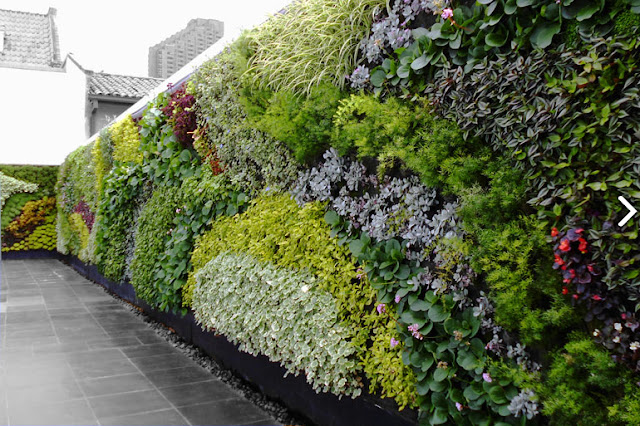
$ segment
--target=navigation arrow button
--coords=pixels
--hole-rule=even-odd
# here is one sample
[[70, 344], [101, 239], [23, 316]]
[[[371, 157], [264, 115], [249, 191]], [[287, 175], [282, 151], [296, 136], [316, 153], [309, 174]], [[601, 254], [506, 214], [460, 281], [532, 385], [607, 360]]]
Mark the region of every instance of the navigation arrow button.
[[622, 227], [623, 226], [639, 211], [633, 207], [623, 196], [619, 196], [618, 198], [621, 203], [629, 210], [629, 212], [618, 224], [618, 226]]

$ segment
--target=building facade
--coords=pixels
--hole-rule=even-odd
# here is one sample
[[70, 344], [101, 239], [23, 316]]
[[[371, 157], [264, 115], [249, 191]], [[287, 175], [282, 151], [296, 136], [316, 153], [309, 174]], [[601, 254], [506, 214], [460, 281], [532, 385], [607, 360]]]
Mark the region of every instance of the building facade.
[[83, 99], [86, 95], [86, 78], [83, 72], [68, 62], [61, 61], [55, 9], [50, 8], [46, 14], [33, 13], [0, 9], [0, 33], [2, 48], [0, 52], [0, 79], [3, 83], [2, 98], [0, 105], [0, 127], [2, 131], [0, 138], [0, 164], [61, 164], [67, 153], [79, 146], [85, 141], [84, 122], [84, 104]]
[[87, 138], [98, 132], [131, 106], [160, 84], [164, 80], [150, 77], [139, 77], [106, 73], [102, 72], [86, 71], [87, 77], [87, 99], [86, 122]]
[[0, 9], [0, 79], [3, 83], [2, 98], [0, 105], [0, 164], [58, 165], [62, 163], [69, 152], [86, 143], [87, 138], [97, 132], [105, 125], [161, 83], [161, 79], [127, 76], [93, 72], [85, 69], [69, 54], [61, 61], [55, 9], [51, 8], [44, 14]]
[[224, 26], [223, 22], [212, 19], [202, 19], [192, 19], [188, 24], [186, 28], [171, 36], [149, 49], [149, 76], [164, 79], [168, 78], [194, 58], [220, 39], [223, 35], [224, 31]]

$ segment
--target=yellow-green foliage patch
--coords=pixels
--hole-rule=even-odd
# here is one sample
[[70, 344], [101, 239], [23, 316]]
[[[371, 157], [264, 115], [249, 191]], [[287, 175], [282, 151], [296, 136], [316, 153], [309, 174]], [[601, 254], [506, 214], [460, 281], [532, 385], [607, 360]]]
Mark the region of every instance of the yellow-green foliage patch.
[[[399, 404], [404, 406], [407, 402], [415, 400], [414, 393], [415, 378], [408, 368], [403, 368], [396, 351], [378, 351], [370, 353], [369, 340], [385, 340], [392, 334], [395, 325], [389, 316], [379, 316], [375, 311], [375, 293], [363, 274], [359, 273], [356, 262], [346, 246], [340, 246], [337, 239], [331, 237], [329, 227], [323, 219], [325, 211], [322, 203], [315, 202], [299, 207], [288, 195], [277, 194], [259, 196], [244, 214], [231, 217], [222, 217], [213, 222], [212, 229], [198, 239], [191, 260], [194, 268], [183, 291], [183, 298], [188, 307], [192, 304], [196, 273], [215, 257], [225, 252], [247, 253], [262, 261], [294, 270], [305, 270], [319, 278], [319, 288], [330, 293], [335, 298], [340, 320], [350, 332], [349, 338], [357, 349], [356, 358], [359, 364], [367, 370], [372, 389], [380, 389], [389, 396], [395, 396]], [[395, 366], [399, 380], [388, 380], [389, 366]], [[402, 382], [403, 386], [397, 387], [398, 381]]]
[[1, 249], [5, 252], [10, 251], [39, 250], [41, 249], [46, 250], [56, 250], [56, 237], [55, 216], [53, 215], [46, 218], [44, 224], [37, 227], [23, 240], [14, 244], [10, 247]]
[[140, 139], [137, 126], [133, 121], [132, 117], [129, 115], [111, 126], [110, 130], [113, 146], [113, 159], [122, 162], [135, 162], [139, 164], [142, 163], [142, 154], [139, 150], [140, 143]]

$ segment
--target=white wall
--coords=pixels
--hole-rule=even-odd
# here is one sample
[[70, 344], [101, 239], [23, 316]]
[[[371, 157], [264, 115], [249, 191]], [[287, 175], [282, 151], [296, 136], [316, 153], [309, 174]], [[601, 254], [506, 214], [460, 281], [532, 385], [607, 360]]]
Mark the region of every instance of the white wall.
[[0, 68], [0, 164], [60, 165], [68, 154], [86, 142], [85, 128], [86, 79], [83, 72], [75, 66], [72, 61], [67, 61], [67, 72], [53, 72], [7, 68]]

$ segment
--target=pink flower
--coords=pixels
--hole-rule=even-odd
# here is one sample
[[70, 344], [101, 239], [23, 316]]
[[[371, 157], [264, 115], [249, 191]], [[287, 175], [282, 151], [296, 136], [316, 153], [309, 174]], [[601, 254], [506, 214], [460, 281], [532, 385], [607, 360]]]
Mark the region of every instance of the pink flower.
[[411, 331], [413, 337], [417, 338], [419, 340], [423, 340], [423, 337], [419, 331], [419, 326], [418, 324], [415, 324], [408, 326], [408, 330]]
[[392, 337], [390, 340], [390, 347], [393, 348], [397, 346], [400, 342], [399, 341]]
[[386, 311], [386, 307], [384, 303], [379, 303], [376, 308], [378, 313], [381, 314], [385, 313]]
[[484, 381], [491, 383], [492, 381], [492, 379], [489, 373], [483, 373], [482, 378], [483, 376]]
[[455, 405], [458, 411], [462, 411], [463, 409], [463, 405], [461, 403], [457, 402], [456, 401]]
[[395, 303], [399, 303], [401, 299], [402, 298], [398, 295], [396, 295], [394, 299]]
[[601, 296], [600, 296], [596, 294], [597, 295], [593, 295], [592, 298], [593, 300], [598, 301], [602, 300]]
[[442, 12], [441, 17], [446, 20], [452, 17], [453, 16], [453, 12], [451, 8], [445, 8]]

